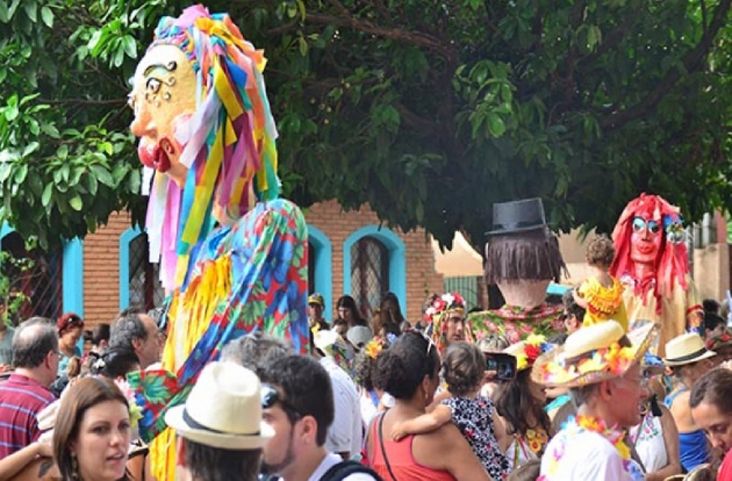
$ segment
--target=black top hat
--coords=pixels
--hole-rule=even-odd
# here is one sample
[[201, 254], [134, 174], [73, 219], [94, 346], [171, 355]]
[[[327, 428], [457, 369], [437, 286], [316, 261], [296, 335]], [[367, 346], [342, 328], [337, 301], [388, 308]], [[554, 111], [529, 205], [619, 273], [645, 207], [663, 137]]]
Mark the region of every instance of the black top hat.
[[534, 230], [542, 229], [546, 227], [546, 220], [542, 201], [539, 197], [493, 204], [493, 223], [492, 230], [486, 233], [486, 235], [498, 235], [516, 233]]

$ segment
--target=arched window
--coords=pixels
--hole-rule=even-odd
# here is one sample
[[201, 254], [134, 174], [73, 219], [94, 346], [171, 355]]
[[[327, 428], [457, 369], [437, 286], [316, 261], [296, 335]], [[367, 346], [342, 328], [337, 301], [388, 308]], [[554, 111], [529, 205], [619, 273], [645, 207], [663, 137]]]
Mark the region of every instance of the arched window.
[[165, 298], [165, 293], [159, 278], [159, 264], [149, 262], [148, 240], [146, 233], [141, 233], [132, 240], [129, 245], [129, 268], [128, 272], [129, 292], [129, 306], [140, 306], [148, 310], [162, 305]]
[[165, 293], [159, 278], [158, 264], [149, 262], [149, 255], [147, 235], [137, 227], [129, 229], [122, 234], [119, 241], [120, 250], [119, 259], [119, 308], [123, 309], [132, 306], [148, 309], [161, 306], [165, 298]]
[[361, 308], [366, 319], [371, 319], [374, 310], [378, 307], [383, 296], [388, 291], [395, 293], [404, 312], [408, 310], [406, 291], [406, 251], [404, 243], [398, 235], [386, 227], [371, 224], [363, 226], [350, 234], [343, 242], [343, 293], [352, 295]]
[[389, 290], [389, 252], [382, 242], [371, 236], [365, 236], [351, 246], [351, 292], [356, 301], [357, 305], [361, 306], [362, 314], [368, 319], [372, 318], [373, 313], [378, 307], [383, 297]]

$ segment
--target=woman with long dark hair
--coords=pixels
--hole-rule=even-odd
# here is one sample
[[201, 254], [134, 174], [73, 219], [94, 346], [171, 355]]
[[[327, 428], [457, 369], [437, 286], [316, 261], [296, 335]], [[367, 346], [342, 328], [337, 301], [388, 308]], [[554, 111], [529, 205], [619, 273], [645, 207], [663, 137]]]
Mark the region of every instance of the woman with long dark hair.
[[414, 331], [407, 331], [378, 356], [373, 382], [395, 397], [395, 406], [374, 419], [367, 433], [365, 462], [385, 480], [398, 479], [402, 481], [421, 481], [425, 479], [436, 481], [488, 481], [490, 478], [457, 427], [451, 423], [444, 424], [432, 432], [407, 436], [395, 442], [392, 438], [395, 426], [406, 421], [413, 420], [426, 412], [426, 408], [433, 400], [435, 391], [439, 383], [439, 373], [440, 362], [437, 350], [431, 340]]
[[337, 301], [336, 305], [338, 318], [344, 321], [347, 325], [346, 330], [347, 330], [355, 326], [368, 326], [368, 323], [363, 319], [354, 299], [349, 295], [342, 295]]
[[509, 381], [500, 388], [496, 401], [496, 410], [504, 421], [506, 432], [510, 437], [506, 454], [513, 470], [529, 461], [540, 459], [552, 434], [551, 421], [545, 411], [546, 395], [544, 388], [530, 379], [531, 367], [538, 356], [553, 347], [546, 343], [544, 337], [531, 335], [527, 340], [511, 345], [504, 351], [517, 357], [517, 375], [513, 380]]

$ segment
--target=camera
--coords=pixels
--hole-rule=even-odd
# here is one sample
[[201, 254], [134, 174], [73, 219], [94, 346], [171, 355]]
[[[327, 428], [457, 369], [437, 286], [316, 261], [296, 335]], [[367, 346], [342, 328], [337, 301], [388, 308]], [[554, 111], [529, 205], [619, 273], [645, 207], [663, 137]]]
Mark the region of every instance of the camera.
[[509, 381], [515, 378], [517, 371], [517, 359], [513, 355], [505, 353], [484, 353], [486, 361], [486, 370], [496, 372], [495, 379], [505, 381]]

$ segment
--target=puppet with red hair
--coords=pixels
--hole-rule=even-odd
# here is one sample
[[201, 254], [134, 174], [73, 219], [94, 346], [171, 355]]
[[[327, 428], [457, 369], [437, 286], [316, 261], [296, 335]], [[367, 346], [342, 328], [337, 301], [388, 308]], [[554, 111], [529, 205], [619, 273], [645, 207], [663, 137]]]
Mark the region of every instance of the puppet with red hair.
[[659, 345], [663, 346], [666, 341], [683, 333], [689, 328], [696, 328], [701, 324], [702, 310], [694, 284], [689, 275], [688, 256], [681, 216], [678, 207], [672, 205], [660, 196], [643, 194], [630, 201], [622, 213], [613, 231], [612, 236], [617, 253], [609, 272], [625, 285], [624, 301], [630, 321], [645, 319], [660, 322], [662, 326]]

